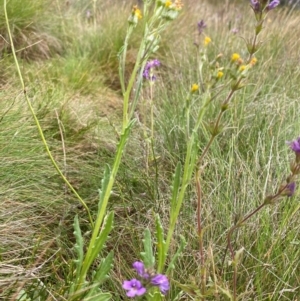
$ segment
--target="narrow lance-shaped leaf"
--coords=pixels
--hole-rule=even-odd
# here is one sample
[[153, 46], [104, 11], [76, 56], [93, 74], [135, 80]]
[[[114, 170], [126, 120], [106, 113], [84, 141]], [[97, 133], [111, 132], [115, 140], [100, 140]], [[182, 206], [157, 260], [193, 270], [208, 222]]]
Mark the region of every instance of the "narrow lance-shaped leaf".
[[92, 246], [88, 246], [91, 248], [89, 255], [87, 253], [83, 264], [82, 274], [82, 277], [86, 277], [85, 276], [90, 267], [101, 251], [103, 247], [103, 246], [106, 241], [111, 230], [113, 226], [113, 216], [114, 218], [113, 212], [111, 212], [105, 217], [103, 227], [99, 235]]
[[169, 262], [169, 266], [166, 273], [169, 274], [170, 270], [174, 269], [175, 267], [175, 263], [179, 256], [181, 255], [187, 244], [185, 238], [182, 236], [180, 236], [180, 243], [179, 247], [176, 252], [172, 257], [172, 259], [170, 263]]
[[173, 212], [175, 210], [176, 204], [177, 199], [180, 187], [180, 179], [182, 167], [181, 162], [178, 162], [173, 179], [172, 188], [171, 208], [171, 212]]
[[94, 281], [100, 284], [104, 282], [107, 278], [110, 271], [113, 265], [113, 251], [111, 251], [107, 256], [106, 258], [102, 259], [98, 267], [95, 275], [93, 278]]
[[165, 248], [165, 244], [163, 228], [161, 222], [159, 215], [157, 213], [156, 218], [156, 232], [157, 246], [157, 250], [158, 268], [158, 272], [161, 273], [163, 269], [163, 264], [164, 266], [166, 256], [167, 256]]
[[144, 245], [144, 252], [141, 252], [141, 255], [146, 268], [151, 268], [153, 267], [155, 262], [155, 258], [153, 254], [152, 246], [152, 242], [150, 230], [147, 227], [144, 232], [144, 237], [143, 241]]
[[96, 285], [92, 285], [92, 286], [89, 291], [85, 298], [85, 300], [90, 300], [90, 299], [86, 297], [99, 297], [99, 291], [101, 297], [100, 285], [108, 278], [108, 274], [110, 271], [112, 267], [113, 259], [113, 252], [111, 251], [107, 256], [106, 258], [103, 258], [98, 266], [96, 271], [94, 274], [92, 283]]
[[99, 195], [98, 212], [98, 216], [103, 204], [103, 199], [109, 182], [111, 171], [109, 165], [106, 165], [102, 181], [101, 182], [101, 190], [99, 190]]
[[83, 249], [84, 242], [83, 244], [83, 239], [79, 223], [78, 216], [76, 215], [74, 219], [74, 225], [73, 223], [74, 229], [74, 233], [76, 241], [76, 243], [74, 247], [76, 252], [76, 257], [77, 257], [74, 261], [76, 265], [76, 279], [78, 279], [82, 266], [84, 252]]
[[91, 263], [95, 260], [99, 253], [101, 252], [104, 245], [109, 235], [109, 234], [113, 227], [114, 212], [110, 212], [105, 218], [104, 220], [104, 224], [102, 230], [101, 230], [99, 235], [96, 240], [92, 250], [91, 257], [92, 262]]

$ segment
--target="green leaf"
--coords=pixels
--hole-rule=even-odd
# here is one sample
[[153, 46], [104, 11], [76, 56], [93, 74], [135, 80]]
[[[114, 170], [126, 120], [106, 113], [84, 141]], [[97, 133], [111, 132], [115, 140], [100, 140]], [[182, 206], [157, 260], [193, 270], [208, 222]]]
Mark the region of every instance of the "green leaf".
[[92, 246], [92, 250], [90, 255], [85, 264], [88, 266], [84, 268], [87, 270], [88, 270], [91, 265], [97, 257], [100, 252], [101, 252], [104, 245], [113, 226], [113, 220], [114, 216], [113, 212], [110, 212], [105, 218], [103, 227], [99, 235], [96, 239], [94, 245]]
[[155, 262], [155, 258], [153, 254], [152, 246], [152, 242], [150, 230], [147, 227], [144, 232], [144, 237], [143, 241], [144, 245], [144, 252], [141, 252], [141, 255], [143, 259], [144, 264], [146, 268], [151, 268], [153, 267]]
[[74, 225], [73, 223], [74, 229], [74, 233], [76, 241], [74, 248], [76, 252], [77, 257], [74, 261], [76, 266], [76, 279], [80, 278], [79, 277], [82, 266], [84, 252], [83, 249], [84, 244], [79, 222], [77, 214], [74, 219]]
[[98, 215], [102, 207], [103, 203], [104, 196], [107, 189], [111, 173], [111, 171], [109, 165], [106, 165], [102, 181], [101, 182], [101, 190], [99, 190], [99, 196], [98, 211]]
[[162, 272], [166, 256], [167, 256], [165, 248], [166, 244], [164, 238], [164, 234], [163, 229], [159, 215], [157, 213], [156, 218], [156, 229], [157, 247], [158, 266], [158, 272]]
[[180, 187], [180, 179], [182, 167], [181, 162], [178, 162], [173, 179], [172, 188], [171, 208], [172, 213], [175, 210], [176, 204], [177, 199]]
[[107, 275], [111, 269], [113, 260], [113, 252], [110, 252], [106, 258], [102, 259], [100, 263], [97, 268], [97, 270], [94, 274], [93, 279], [93, 285], [90, 287], [88, 292], [84, 300], [91, 300], [88, 298], [99, 296], [100, 289], [99, 286], [100, 285], [106, 280], [108, 276]]
[[179, 256], [181, 255], [187, 244], [187, 243], [184, 237], [182, 236], [180, 236], [180, 243], [179, 247], [176, 252], [173, 256], [166, 273], [168, 274], [170, 271], [171, 270], [175, 268], [175, 263]]
[[100, 284], [104, 282], [107, 278], [107, 276], [111, 269], [113, 264], [113, 251], [111, 251], [107, 256], [106, 258], [102, 259], [100, 263], [97, 268], [97, 270], [93, 278], [93, 281], [98, 283]]
[[99, 293], [93, 296], [88, 296], [83, 299], [83, 301], [107, 301], [111, 300], [112, 296], [110, 293], [106, 293], [100, 292]]

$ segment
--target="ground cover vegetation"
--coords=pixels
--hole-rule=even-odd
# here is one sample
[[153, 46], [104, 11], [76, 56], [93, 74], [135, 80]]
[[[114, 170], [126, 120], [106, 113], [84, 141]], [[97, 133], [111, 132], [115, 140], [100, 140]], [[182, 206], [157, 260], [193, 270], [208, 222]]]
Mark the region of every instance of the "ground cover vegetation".
[[138, 2], [95, 0], [60, 1], [0, 0], [0, 60], [1, 64], [0, 85], [0, 300], [169, 300], [298, 300], [300, 293], [299, 208], [298, 175], [300, 171], [299, 67], [300, 47], [299, 11], [294, 6], [279, 6], [279, 1], [186, 1], [147, 0]]

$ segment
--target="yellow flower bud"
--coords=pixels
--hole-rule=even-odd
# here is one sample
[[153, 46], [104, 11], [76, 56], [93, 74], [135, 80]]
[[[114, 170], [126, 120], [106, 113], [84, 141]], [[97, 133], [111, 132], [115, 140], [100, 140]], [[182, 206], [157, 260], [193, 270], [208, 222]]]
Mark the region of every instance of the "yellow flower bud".
[[231, 60], [234, 62], [240, 59], [240, 55], [237, 53], [233, 53], [231, 57]]
[[210, 42], [211, 44], [211, 38], [207, 36], [206, 36], [204, 40], [204, 45], [207, 46]]
[[224, 74], [222, 71], [218, 71], [217, 74], [216, 78], [217, 76], [217, 80], [218, 79], [222, 78]]
[[197, 84], [193, 84], [191, 88], [191, 92], [193, 93], [199, 90], [199, 85]]

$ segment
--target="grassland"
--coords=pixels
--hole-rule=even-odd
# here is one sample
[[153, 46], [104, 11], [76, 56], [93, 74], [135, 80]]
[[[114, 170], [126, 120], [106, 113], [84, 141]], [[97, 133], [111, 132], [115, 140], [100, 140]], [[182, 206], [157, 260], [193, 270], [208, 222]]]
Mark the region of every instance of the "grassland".
[[[104, 1], [73, 1], [18, 0], [8, 2], [8, 16], [18, 59], [28, 95], [52, 154], [62, 172], [85, 201], [94, 218], [97, 212], [98, 194], [105, 166], [113, 163], [122, 122], [122, 100], [118, 72], [118, 53], [123, 44], [131, 3]], [[261, 37], [263, 44], [256, 56], [258, 60], [255, 69], [247, 79], [247, 86], [236, 93], [223, 119], [224, 130], [217, 137], [204, 160], [205, 170], [202, 178], [204, 242], [209, 281], [216, 277], [220, 286], [226, 289], [231, 287], [232, 269], [227, 263], [230, 259], [227, 253], [224, 267], [222, 261], [225, 254], [227, 233], [237, 216], [244, 215], [256, 208], [267, 194], [273, 193], [289, 172], [289, 163], [294, 157], [286, 143], [300, 136], [299, 68], [300, 48], [299, 11], [281, 7], [268, 14]], [[147, 85], [142, 94], [135, 116], [138, 120], [131, 133], [107, 208], [115, 212], [115, 226], [106, 245], [106, 251], [114, 250], [114, 265], [109, 277], [102, 287], [113, 295], [112, 300], [127, 300], [121, 282], [134, 276], [130, 265], [139, 258], [142, 247], [143, 230], [147, 227], [154, 230], [154, 213], [159, 213], [164, 227], [168, 226], [172, 176], [178, 162], [183, 162], [186, 154], [185, 122], [182, 118], [186, 94], [198, 76], [195, 42], [199, 39], [196, 23], [202, 18], [207, 25], [205, 32], [211, 39], [208, 56], [213, 57], [221, 53], [229, 59], [235, 51], [246, 57], [245, 39], [252, 37], [255, 19], [249, 5], [243, 2], [227, 3], [185, 1], [181, 16], [163, 33], [157, 56], [162, 65], [158, 71], [154, 94], [154, 140], [155, 160], [149, 161], [147, 141], [150, 131]], [[51, 164], [31, 113], [26, 103], [13, 58], [3, 12], [0, 8], [0, 51], [1, 55], [0, 98], [0, 300], [68, 300], [69, 269], [76, 255], [74, 249], [73, 221], [75, 214], [79, 216], [84, 238], [89, 241], [90, 229], [87, 213]], [[237, 249], [245, 248], [239, 270], [238, 286], [239, 300], [300, 300], [300, 259], [299, 192], [295, 195], [265, 208], [236, 233], [234, 244]], [[199, 287], [200, 264], [196, 223], [196, 193], [194, 185], [189, 185], [171, 246], [174, 251], [180, 234], [186, 238], [187, 245], [171, 276], [171, 289], [165, 300], [201, 300], [176, 284]], [[133, 68], [141, 36], [141, 29], [138, 25], [131, 38], [126, 61], [127, 79]], [[209, 125], [216, 117], [217, 102], [209, 108], [199, 131], [200, 150], [209, 142]], [[195, 120], [201, 103], [194, 102], [191, 108], [191, 123]], [[206, 300], [228, 300], [222, 294], [217, 293]], [[26, 292], [26, 298], [19, 297], [22, 292]], [[220, 99], [227, 94], [225, 89]]]

